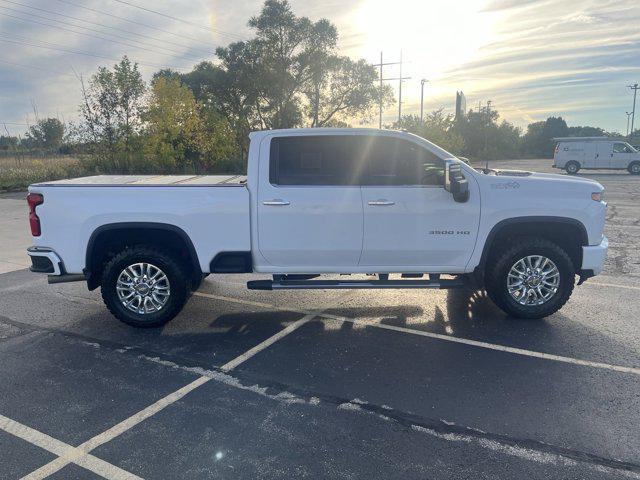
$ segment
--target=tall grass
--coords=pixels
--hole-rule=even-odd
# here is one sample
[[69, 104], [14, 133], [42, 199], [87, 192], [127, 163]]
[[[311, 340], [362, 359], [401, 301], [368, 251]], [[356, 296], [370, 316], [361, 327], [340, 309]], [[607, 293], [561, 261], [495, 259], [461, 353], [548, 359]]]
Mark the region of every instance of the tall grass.
[[45, 181], [82, 176], [86, 173], [86, 168], [82, 165], [79, 159], [71, 156], [57, 155], [47, 157], [23, 155], [13, 156], [3, 156], [0, 156], [0, 191], [15, 191], [24, 190], [30, 184]]
[[168, 169], [158, 165], [150, 159], [140, 155], [134, 158], [135, 161], [127, 163], [123, 161], [112, 164], [106, 163], [97, 156], [87, 154], [79, 155], [68, 155], [33, 153], [23, 153], [12, 155], [0, 151], [0, 192], [25, 190], [30, 184], [47, 181], [91, 175], [102, 174], [190, 174], [217, 173], [243, 173], [244, 169], [243, 162], [239, 160], [224, 160], [205, 166], [188, 165], [181, 169]]

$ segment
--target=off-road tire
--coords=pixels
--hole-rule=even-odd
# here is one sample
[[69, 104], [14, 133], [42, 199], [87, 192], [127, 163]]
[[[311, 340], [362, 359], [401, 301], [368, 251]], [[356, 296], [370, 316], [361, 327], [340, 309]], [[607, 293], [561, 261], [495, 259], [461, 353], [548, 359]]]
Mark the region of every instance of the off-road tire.
[[[558, 311], [568, 300], [574, 288], [575, 276], [575, 269], [572, 261], [568, 254], [560, 246], [553, 242], [540, 237], [515, 237], [505, 242], [505, 249], [491, 256], [485, 275], [485, 285], [488, 295], [499, 308], [512, 317], [526, 319], [541, 319]], [[542, 255], [554, 262], [560, 274], [560, 280], [557, 292], [547, 302], [540, 305], [520, 305], [509, 293], [507, 287], [507, 275], [513, 265], [520, 259], [529, 255]]]
[[628, 170], [628, 172], [633, 175], [640, 175], [640, 162], [636, 161], [629, 163]]
[[569, 161], [565, 166], [565, 170], [568, 174], [572, 175], [577, 174], [580, 169], [580, 165], [578, 162], [574, 161]]
[[[117, 318], [126, 324], [136, 327], [146, 328], [162, 326], [175, 317], [182, 309], [189, 296], [190, 291], [189, 287], [190, 281], [184, 264], [168, 251], [151, 246], [138, 246], [128, 247], [110, 259], [104, 267], [101, 285], [102, 298], [109, 311]], [[117, 280], [121, 272], [128, 266], [140, 262], [147, 262], [160, 268], [166, 275], [170, 283], [170, 295], [165, 305], [159, 310], [153, 313], [139, 314], [128, 309], [120, 302], [116, 289]]]

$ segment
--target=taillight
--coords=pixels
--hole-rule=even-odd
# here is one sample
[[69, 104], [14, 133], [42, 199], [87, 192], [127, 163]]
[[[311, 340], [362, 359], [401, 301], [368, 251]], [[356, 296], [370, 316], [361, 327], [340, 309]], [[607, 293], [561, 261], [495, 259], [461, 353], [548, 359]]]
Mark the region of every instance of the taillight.
[[29, 206], [29, 220], [31, 231], [32, 236], [41, 236], [41, 231], [40, 220], [36, 213], [36, 207], [44, 203], [44, 199], [43, 195], [34, 193], [30, 193], [27, 197], [27, 201]]

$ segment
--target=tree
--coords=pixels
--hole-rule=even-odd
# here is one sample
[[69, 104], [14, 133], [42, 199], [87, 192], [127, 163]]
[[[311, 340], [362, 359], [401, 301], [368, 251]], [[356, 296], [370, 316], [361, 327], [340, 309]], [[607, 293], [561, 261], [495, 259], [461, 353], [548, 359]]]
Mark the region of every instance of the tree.
[[[186, 79], [192, 89], [217, 96], [219, 104], [230, 110], [237, 119], [242, 118], [246, 121], [245, 127], [266, 129], [296, 127], [306, 123], [312, 126], [330, 125], [348, 116], [365, 114], [381, 97], [386, 104], [391, 96], [391, 89], [387, 85], [380, 90], [375, 83], [377, 71], [363, 60], [354, 60], [336, 55], [337, 33], [335, 26], [325, 19], [314, 22], [305, 17], [296, 17], [287, 0], [267, 0], [258, 16], [251, 18], [248, 25], [256, 31], [255, 38], [242, 42], [236, 42], [215, 51], [221, 62], [219, 67], [202, 65], [188, 76], [201, 78], [198, 87]], [[201, 88], [205, 81], [209, 88]]]
[[219, 160], [229, 156], [233, 149], [232, 136], [227, 122], [212, 109], [199, 105], [190, 89], [181, 83], [178, 78], [160, 76], [153, 82], [148, 105], [143, 116], [146, 123], [146, 137], [145, 152], [152, 161], [150, 167], [162, 170], [200, 173], [209, 170]]
[[341, 120], [359, 115], [366, 115], [381, 98], [383, 105], [389, 105], [393, 99], [392, 89], [389, 85], [385, 85], [381, 88], [376, 85], [377, 73], [374, 67], [363, 60], [354, 61], [347, 57], [330, 56], [324, 60], [316, 62], [315, 67], [318, 71], [313, 73], [304, 92], [308, 101], [308, 115], [312, 127], [321, 127], [331, 125]]
[[562, 117], [548, 117], [545, 121], [535, 122], [528, 125], [526, 134], [524, 135], [522, 145], [522, 150], [525, 155], [543, 158], [551, 158], [553, 155], [553, 138], [568, 136], [570, 135], [570, 130], [565, 121]]
[[[580, 137], [589, 136], [608, 136], [609, 134], [603, 129], [598, 127], [584, 126], [577, 126], [575, 127], [568, 127], [568, 136], [582, 136]], [[614, 134], [611, 136], [620, 136], [620, 134]]]
[[87, 89], [81, 78], [83, 102], [80, 108], [83, 117], [86, 134], [92, 142], [99, 157], [109, 171], [129, 171], [132, 167], [132, 153], [138, 153], [138, 147], [133, 145], [141, 126], [140, 116], [143, 98], [146, 88], [137, 65], [124, 56], [122, 60], [111, 69], [99, 67], [98, 72], [92, 76]]
[[499, 122], [499, 115], [497, 111], [489, 108], [485, 108], [480, 111], [471, 111], [465, 116], [458, 119], [454, 129], [464, 138], [464, 146], [463, 155], [475, 159], [500, 159], [517, 157], [520, 149], [521, 133], [520, 129], [505, 121]]
[[144, 111], [143, 118], [146, 123], [145, 154], [152, 160], [154, 165], [164, 171], [184, 170], [187, 151], [192, 147], [194, 131], [199, 120], [196, 102], [192, 92], [177, 79], [169, 77], [158, 77], [152, 86], [148, 105]]
[[398, 129], [402, 129], [422, 137], [450, 152], [454, 154], [461, 154], [464, 150], [464, 139], [455, 128], [455, 120], [451, 114], [444, 114], [443, 110], [441, 109], [427, 113], [422, 123], [418, 115], [404, 115], [400, 123], [397, 122], [393, 124], [393, 128]]
[[[195, 67], [193, 71], [186, 74], [181, 77], [183, 81], [194, 93], [196, 100], [206, 107], [222, 112], [229, 123], [237, 149], [237, 156], [245, 159], [248, 149], [248, 135], [250, 131], [266, 128], [260, 119], [257, 107], [257, 91], [254, 84], [259, 80], [253, 70], [252, 62], [248, 61], [246, 46], [240, 42], [230, 46], [222, 60], [221, 66], [217, 66], [210, 62], [202, 62]], [[244, 61], [237, 60], [238, 55], [244, 55]]]
[[0, 136], [0, 150], [13, 150], [17, 148], [19, 143], [19, 138], [15, 136], [6, 135], [8, 136], [1, 135], [3, 136]]
[[42, 148], [50, 150], [56, 150], [61, 146], [65, 131], [64, 124], [56, 118], [48, 118], [38, 120], [37, 124], [30, 127], [26, 135], [26, 140], [28, 145], [38, 148]]

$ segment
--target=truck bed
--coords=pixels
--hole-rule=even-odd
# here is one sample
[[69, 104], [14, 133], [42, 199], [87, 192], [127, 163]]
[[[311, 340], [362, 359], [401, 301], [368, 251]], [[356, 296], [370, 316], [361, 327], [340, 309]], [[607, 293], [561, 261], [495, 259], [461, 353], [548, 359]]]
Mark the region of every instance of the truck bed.
[[218, 186], [242, 186], [246, 185], [246, 176], [240, 175], [97, 175], [84, 177], [37, 183], [33, 186], [149, 186], [205, 186], [209, 187]]
[[193, 244], [202, 272], [208, 272], [211, 260], [220, 252], [250, 252], [250, 215], [249, 192], [242, 176], [232, 175], [193, 176], [139, 175], [103, 175], [32, 184], [28, 190], [43, 195], [44, 202], [37, 207], [42, 229], [41, 235], [34, 238], [34, 246], [53, 248], [63, 261], [66, 273], [82, 273], [85, 266], [86, 254], [90, 240], [98, 228], [119, 226], [128, 228], [152, 224], [167, 225], [174, 229], [179, 229]]

